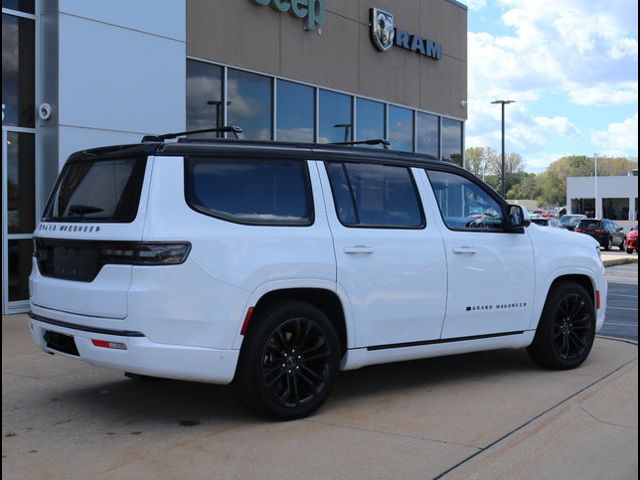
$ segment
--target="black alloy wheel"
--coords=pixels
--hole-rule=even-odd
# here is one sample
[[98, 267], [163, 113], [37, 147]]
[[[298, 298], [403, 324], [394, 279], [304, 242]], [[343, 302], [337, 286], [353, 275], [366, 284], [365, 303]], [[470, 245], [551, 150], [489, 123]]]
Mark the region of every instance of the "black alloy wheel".
[[337, 334], [332, 323], [323, 311], [312, 305], [301, 302], [287, 302], [263, 310], [251, 320], [252, 325], [244, 341], [240, 357], [235, 381], [241, 399], [247, 406], [261, 414], [283, 420], [288, 420], [306, 417], [322, 406], [328, 397], [338, 372], [341, 350]]
[[559, 370], [564, 370], [576, 368], [584, 362], [590, 353], [595, 338], [596, 312], [593, 298], [584, 287], [576, 283], [568, 282], [560, 282], [554, 286], [548, 297], [533, 341], [527, 350], [533, 360], [542, 367]]
[[274, 401], [286, 408], [298, 408], [312, 403], [314, 399], [326, 389], [332, 369], [331, 360], [333, 353], [327, 336], [318, 324], [311, 319], [302, 317], [288, 320], [276, 327], [272, 332], [264, 346], [261, 357], [261, 373], [264, 388]]
[[577, 293], [573, 293], [564, 297], [560, 302], [556, 311], [553, 327], [553, 338], [555, 350], [562, 359], [568, 361], [574, 361], [582, 356], [589, 346], [590, 338], [593, 327], [593, 318], [584, 298]]

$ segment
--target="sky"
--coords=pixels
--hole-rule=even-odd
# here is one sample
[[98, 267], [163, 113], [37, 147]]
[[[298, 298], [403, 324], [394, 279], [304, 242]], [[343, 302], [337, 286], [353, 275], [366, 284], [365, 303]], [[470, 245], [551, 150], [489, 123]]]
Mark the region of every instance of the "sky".
[[516, 100], [516, 104], [506, 105], [506, 151], [521, 154], [530, 172], [541, 172], [552, 162], [565, 155], [612, 156], [638, 157], [638, 1], [632, 0], [462, 0], [469, 7], [468, 64], [469, 71], [468, 118], [466, 126], [466, 147], [487, 146], [501, 150], [501, 107], [490, 102], [497, 99]]

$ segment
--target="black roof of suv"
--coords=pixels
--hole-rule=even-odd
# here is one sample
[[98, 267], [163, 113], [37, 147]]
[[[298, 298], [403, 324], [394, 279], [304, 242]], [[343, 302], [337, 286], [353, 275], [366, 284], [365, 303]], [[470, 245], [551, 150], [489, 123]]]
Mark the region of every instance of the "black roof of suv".
[[277, 154], [280, 158], [284, 156], [299, 157], [302, 151], [311, 160], [319, 159], [326, 160], [338, 159], [344, 161], [354, 161], [365, 160], [369, 162], [377, 162], [410, 166], [423, 167], [427, 164], [431, 166], [446, 166], [460, 171], [467, 172], [457, 165], [440, 160], [430, 155], [345, 145], [308, 143], [296, 143], [272, 141], [255, 141], [228, 139], [202, 140], [194, 139], [182, 139], [177, 142], [166, 143], [162, 142], [145, 142], [138, 144], [117, 145], [79, 151], [69, 157], [69, 162], [88, 160], [97, 157], [149, 155], [164, 156], [195, 156], [230, 153], [254, 156], [266, 156]]

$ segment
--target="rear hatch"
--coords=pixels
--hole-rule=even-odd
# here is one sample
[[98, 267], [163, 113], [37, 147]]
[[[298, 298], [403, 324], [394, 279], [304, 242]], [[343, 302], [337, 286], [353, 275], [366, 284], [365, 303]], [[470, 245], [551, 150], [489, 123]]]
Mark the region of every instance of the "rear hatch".
[[124, 319], [127, 315], [127, 294], [131, 282], [132, 266], [125, 259], [142, 239], [146, 209], [146, 200], [151, 168], [146, 156], [110, 156], [89, 155], [73, 158], [65, 165], [46, 208], [34, 240], [35, 253], [34, 272], [31, 278], [31, 302], [37, 306], [76, 314], [107, 318]]
[[606, 233], [603, 226], [602, 221], [598, 220], [581, 220], [579, 224], [576, 228], [576, 231], [585, 233], [590, 234], [594, 234], [598, 235]]

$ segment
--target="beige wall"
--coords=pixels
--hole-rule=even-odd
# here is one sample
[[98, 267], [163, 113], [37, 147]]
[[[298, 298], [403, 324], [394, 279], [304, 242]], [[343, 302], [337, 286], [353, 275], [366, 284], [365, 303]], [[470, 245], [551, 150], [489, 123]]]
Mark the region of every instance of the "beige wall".
[[[467, 10], [447, 0], [327, 0], [328, 14], [321, 33], [304, 31], [302, 20], [254, 4], [249, 0], [187, 0], [187, 55], [248, 69], [409, 106], [465, 120], [468, 112], [459, 103], [467, 98]], [[379, 53], [371, 43], [369, 29], [369, 10], [374, 6], [394, 13], [396, 26], [442, 44], [444, 54], [442, 60], [437, 61], [395, 47], [384, 53]]]

